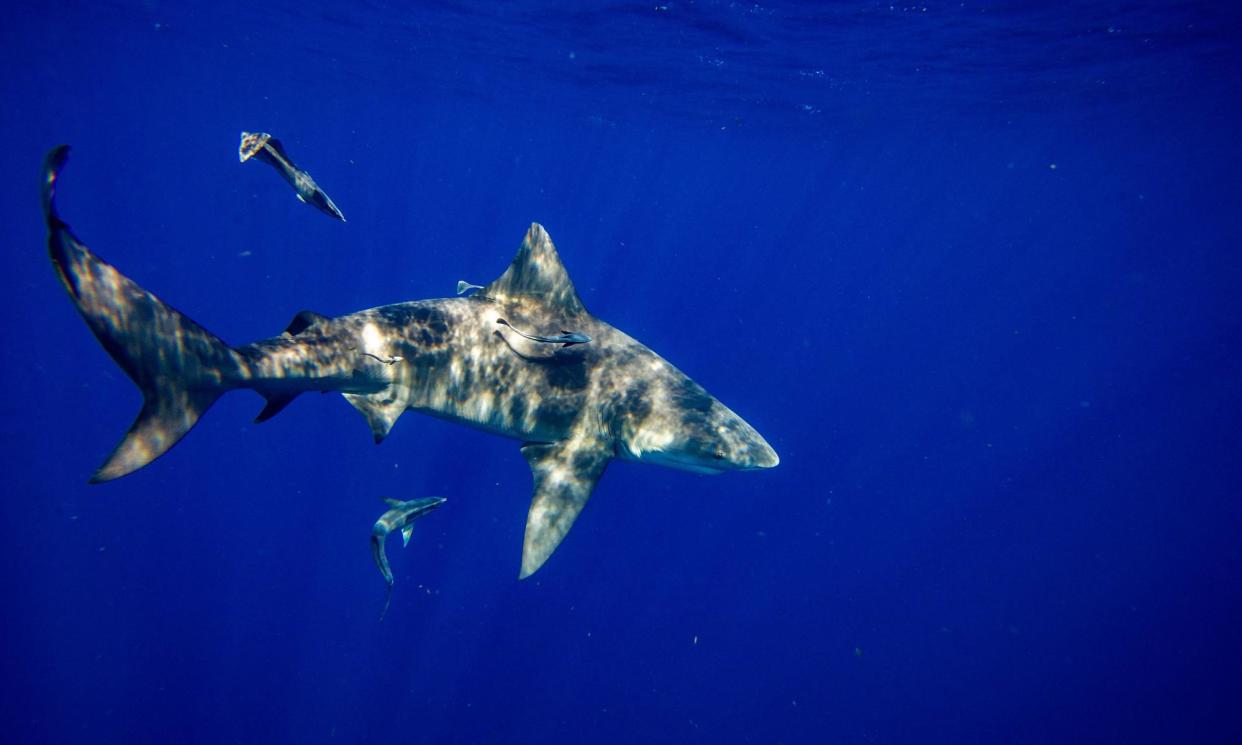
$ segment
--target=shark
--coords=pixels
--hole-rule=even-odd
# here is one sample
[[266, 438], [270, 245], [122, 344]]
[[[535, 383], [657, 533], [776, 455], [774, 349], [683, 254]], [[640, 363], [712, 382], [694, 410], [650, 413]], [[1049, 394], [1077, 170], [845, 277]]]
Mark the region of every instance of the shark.
[[[366, 420], [376, 443], [382, 441], [408, 409], [516, 440], [533, 476], [533, 492], [525, 526], [519, 576], [526, 579], [540, 569], [565, 538], [612, 460], [629, 460], [705, 474], [769, 469], [779, 464], [778, 454], [752, 426], [653, 350], [587, 311], [547, 231], [533, 222], [509, 266], [499, 277], [470, 296], [402, 302], [333, 317], [301, 310], [281, 334], [237, 347], [228, 344], [106, 263], [82, 243], [56, 210], [56, 188], [70, 149], [61, 145], [48, 153], [43, 167], [41, 195], [51, 261], [69, 295], [95, 337], [141, 391], [144, 402], [132, 426], [90, 480], [96, 483], [117, 479], [146, 466], [178, 443], [222, 394], [248, 388], [266, 399], [256, 422], [272, 418], [303, 392], [339, 392]], [[566, 347], [533, 341], [496, 322], [501, 317], [522, 328], [572, 328], [590, 337], [591, 343]]]

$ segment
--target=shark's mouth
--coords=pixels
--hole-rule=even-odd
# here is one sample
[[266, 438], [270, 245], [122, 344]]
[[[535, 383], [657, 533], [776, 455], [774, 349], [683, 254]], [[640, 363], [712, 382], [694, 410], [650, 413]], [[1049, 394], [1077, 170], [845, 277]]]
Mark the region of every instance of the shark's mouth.
[[713, 475], [723, 473], [726, 469], [710, 466], [694, 459], [685, 459], [679, 458], [672, 454], [658, 451], [647, 451], [635, 459], [642, 462], [700, 474]]

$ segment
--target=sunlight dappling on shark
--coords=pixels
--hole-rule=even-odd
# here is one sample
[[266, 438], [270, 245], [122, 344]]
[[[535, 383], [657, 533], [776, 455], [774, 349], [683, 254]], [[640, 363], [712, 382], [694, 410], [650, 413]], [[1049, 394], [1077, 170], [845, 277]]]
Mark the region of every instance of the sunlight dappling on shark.
[[[258, 420], [271, 418], [304, 391], [340, 392], [366, 419], [377, 442], [385, 438], [404, 410], [415, 410], [518, 440], [535, 482], [523, 544], [521, 578], [538, 570], [566, 536], [611, 459], [621, 458], [703, 473], [772, 468], [780, 458], [757, 431], [663, 357], [586, 311], [546, 230], [532, 223], [511, 265], [499, 278], [468, 296], [397, 303], [332, 318], [308, 311], [299, 312], [282, 334], [234, 348], [130, 280], [83, 245], [55, 211], [55, 186], [69, 148], [53, 149], [44, 164], [43, 201], [51, 258], [69, 294], [95, 336], [141, 390], [144, 404], [130, 431], [91, 480], [110, 481], [144, 467], [178, 442], [222, 393], [236, 389], [253, 389], [268, 401]], [[563, 338], [521, 333], [517, 329], [559, 329]]]

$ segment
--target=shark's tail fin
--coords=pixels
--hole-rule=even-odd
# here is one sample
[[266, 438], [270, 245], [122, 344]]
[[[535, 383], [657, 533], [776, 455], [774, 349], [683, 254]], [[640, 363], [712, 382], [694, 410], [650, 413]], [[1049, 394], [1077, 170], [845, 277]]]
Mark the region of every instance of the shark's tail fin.
[[139, 286], [96, 256], [80, 242], [57, 213], [55, 203], [56, 180], [68, 156], [68, 146], [59, 146], [48, 154], [43, 168], [42, 205], [49, 232], [49, 251], [52, 262], [78, 310], [105, 349], [139, 387], [145, 402], [130, 431], [92, 478], [93, 483], [115, 479], [143, 467], [173, 446], [225, 390], [235, 387], [245, 362], [219, 338]]

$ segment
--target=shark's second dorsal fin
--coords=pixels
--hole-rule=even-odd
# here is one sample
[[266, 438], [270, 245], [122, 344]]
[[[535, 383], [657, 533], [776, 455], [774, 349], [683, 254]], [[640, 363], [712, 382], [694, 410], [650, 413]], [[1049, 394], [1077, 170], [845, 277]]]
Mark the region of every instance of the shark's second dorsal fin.
[[284, 333], [295, 336], [314, 324], [330, 320], [329, 318], [320, 314], [307, 310], [302, 310], [294, 316], [284, 331]]
[[509, 268], [497, 279], [480, 291], [482, 295], [499, 300], [533, 299], [568, 316], [575, 316], [586, 312], [550, 238], [542, 226], [533, 222]]

